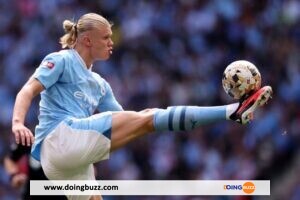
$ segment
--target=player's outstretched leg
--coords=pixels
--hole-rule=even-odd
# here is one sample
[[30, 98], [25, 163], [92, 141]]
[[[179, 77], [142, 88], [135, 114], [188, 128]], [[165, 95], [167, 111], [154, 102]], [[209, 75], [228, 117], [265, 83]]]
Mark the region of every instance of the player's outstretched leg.
[[252, 119], [253, 113], [258, 107], [266, 103], [271, 96], [272, 90], [270, 86], [265, 86], [241, 102], [223, 106], [206, 107], [190, 106], [179, 106], [169, 107], [166, 109], [151, 109], [141, 112], [126, 111], [113, 113], [112, 120], [112, 127], [111, 150], [112, 151], [145, 134], [155, 131], [163, 131], [167, 130], [174, 131], [180, 131], [191, 130], [205, 124], [216, 122], [223, 120], [230, 119], [238, 122], [244, 124], [248, 123]]
[[239, 103], [223, 106], [212, 107], [182, 106], [169, 107], [167, 110], [159, 110], [155, 113], [154, 118], [154, 126], [156, 131], [169, 130], [179, 131], [190, 130], [195, 128], [201, 125], [226, 119], [230, 119], [238, 122], [242, 124], [248, 123], [253, 117], [253, 113], [258, 107], [263, 105], [271, 98], [272, 90], [270, 86], [265, 86], [257, 91], [253, 94], [243, 100]]
[[229, 119], [229, 116], [233, 114], [237, 110], [239, 103], [229, 105], [221, 106], [206, 107], [190, 106], [173, 106], [166, 109], [159, 109], [155, 112], [153, 122], [155, 131], [162, 131], [166, 130], [175, 131], [182, 131], [191, 130], [201, 125], [207, 124], [223, 120]]

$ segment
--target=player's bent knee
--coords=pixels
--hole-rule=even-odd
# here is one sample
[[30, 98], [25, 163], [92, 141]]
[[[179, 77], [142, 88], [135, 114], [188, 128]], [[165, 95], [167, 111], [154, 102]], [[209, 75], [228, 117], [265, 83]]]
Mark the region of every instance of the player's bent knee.
[[154, 115], [154, 112], [158, 109], [156, 108], [148, 108], [146, 109], [145, 109], [139, 112], [140, 113], [149, 113], [153, 112]]
[[97, 195], [95, 195], [93, 196], [88, 200], [103, 200], [102, 196], [100, 195], [95, 196]]
[[113, 151], [125, 145], [131, 141], [142, 136], [146, 134], [154, 131], [153, 120], [154, 114], [154, 110], [149, 110], [146, 112], [141, 112], [125, 111], [123, 112], [113, 113], [112, 124], [112, 136], [111, 138], [112, 142], [111, 151]]
[[121, 129], [121, 131], [125, 131], [128, 130], [133, 134], [137, 134], [141, 132], [142, 131], [137, 131], [143, 129], [142, 133], [146, 131], [150, 132], [154, 130], [153, 125], [153, 118], [155, 111], [155, 109], [149, 109], [138, 112], [130, 111], [129, 111], [114, 113], [113, 116], [113, 130], [117, 130]]

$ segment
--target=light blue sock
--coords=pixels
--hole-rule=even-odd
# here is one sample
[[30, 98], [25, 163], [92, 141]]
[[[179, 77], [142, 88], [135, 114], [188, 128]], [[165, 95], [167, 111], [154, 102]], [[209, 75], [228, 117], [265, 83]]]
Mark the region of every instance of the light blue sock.
[[155, 131], [165, 131], [163, 130], [178, 131], [191, 130], [201, 125], [207, 124], [219, 121], [228, 119], [231, 113], [235, 111], [238, 106], [238, 102], [237, 104], [233, 104], [224, 106], [202, 107], [194, 106], [179, 106], [169, 107], [166, 109], [158, 109], [154, 115], [154, 125]]

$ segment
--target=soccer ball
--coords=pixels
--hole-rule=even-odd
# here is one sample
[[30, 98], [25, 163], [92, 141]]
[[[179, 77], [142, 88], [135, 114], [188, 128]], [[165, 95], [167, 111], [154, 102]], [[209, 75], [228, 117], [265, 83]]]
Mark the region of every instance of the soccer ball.
[[235, 99], [240, 99], [246, 96], [252, 92], [257, 90], [260, 88], [261, 84], [261, 76], [259, 71], [256, 67], [255, 65], [248, 61], [244, 60], [239, 60], [234, 62], [233, 62], [227, 66], [223, 74], [222, 83], [225, 92]]

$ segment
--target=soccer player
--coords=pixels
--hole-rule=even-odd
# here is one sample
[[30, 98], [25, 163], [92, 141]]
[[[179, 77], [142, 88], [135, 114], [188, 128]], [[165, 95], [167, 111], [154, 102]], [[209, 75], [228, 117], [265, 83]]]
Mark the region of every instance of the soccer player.
[[[47, 200], [49, 199], [64, 200], [68, 199], [64, 196], [30, 196], [30, 180], [47, 180], [47, 177], [45, 175], [39, 162], [30, 156], [30, 147], [21, 145], [16, 145], [15, 143], [10, 146], [10, 152], [5, 156], [4, 161], [4, 166], [6, 171], [10, 177], [10, 182], [12, 187], [17, 189], [21, 189], [22, 193], [22, 200], [41, 200], [39, 199]], [[21, 169], [25, 167], [20, 166], [20, 162], [22, 158], [26, 158], [25, 163], [26, 167], [28, 167], [28, 171]]]
[[[125, 111], [115, 98], [109, 83], [100, 76], [92, 71], [93, 63], [98, 60], [107, 60], [113, 52], [113, 46], [111, 24], [103, 17], [94, 13], [89, 13], [80, 17], [77, 23], [67, 20], [62, 23], [66, 34], [59, 39], [63, 47], [67, 49], [47, 55], [33, 74], [17, 95], [14, 110], [12, 122], [12, 130], [15, 136], [16, 143], [26, 145], [32, 145], [32, 156], [41, 162], [42, 167], [47, 177], [52, 180], [94, 180], [93, 163], [109, 158], [109, 153], [148, 133], [169, 130], [174, 131], [183, 130], [191, 130], [201, 125], [222, 120], [234, 120], [243, 124], [248, 123], [257, 107], [267, 102], [272, 92], [271, 87], [265, 86], [239, 103], [221, 106], [209, 107], [187, 106], [176, 106], [165, 109], [147, 109], [140, 112]], [[41, 93], [39, 122], [35, 130], [35, 139], [29, 129], [24, 126], [25, 117], [33, 98]], [[78, 197], [70, 197], [70, 199], [89, 199], [84, 196]], [[92, 115], [96, 109], [101, 113]]]

